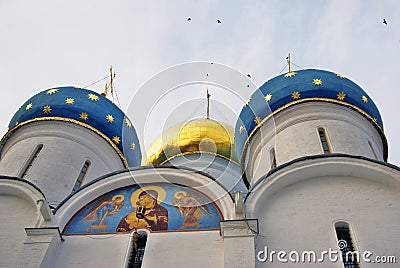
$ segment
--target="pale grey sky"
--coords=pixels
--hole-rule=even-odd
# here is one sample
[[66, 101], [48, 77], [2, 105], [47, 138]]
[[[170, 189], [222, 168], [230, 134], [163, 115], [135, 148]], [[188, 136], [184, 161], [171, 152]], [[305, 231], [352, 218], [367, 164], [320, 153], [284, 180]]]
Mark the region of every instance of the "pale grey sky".
[[[9, 120], [22, 103], [39, 91], [56, 86], [69, 85], [86, 86], [107, 75], [109, 66], [113, 65], [117, 73], [116, 86], [122, 109], [126, 110], [136, 90], [155, 74], [173, 65], [194, 61], [213, 61], [229, 66], [245, 74], [251, 73], [253, 84], [258, 85], [279, 74], [285, 64], [285, 56], [290, 52], [294, 63], [302, 68], [318, 68], [341, 73], [361, 86], [373, 99], [380, 110], [389, 144], [389, 162], [400, 165], [400, 145], [398, 119], [400, 113], [398, 79], [400, 52], [400, 2], [396, 0], [368, 1], [364, 0], [317, 1], [311, 0], [305, 1], [265, 0], [255, 1], [233, 0], [219, 1], [215, 0], [195, 1], [186, 0], [138, 1], [107, 1], [99, 0], [83, 1], [69, 0], [24, 1], [18, 0], [10, 1], [0, 0], [0, 31], [1, 35], [0, 66], [2, 95], [0, 108], [3, 117], [0, 123], [0, 132], [5, 133]], [[102, 91], [105, 80], [89, 88], [98, 92]], [[387, 26], [382, 23], [383, 17], [388, 21]], [[223, 24], [216, 24], [218, 18]], [[242, 98], [248, 98], [247, 91]], [[187, 17], [193, 18], [189, 23]]]

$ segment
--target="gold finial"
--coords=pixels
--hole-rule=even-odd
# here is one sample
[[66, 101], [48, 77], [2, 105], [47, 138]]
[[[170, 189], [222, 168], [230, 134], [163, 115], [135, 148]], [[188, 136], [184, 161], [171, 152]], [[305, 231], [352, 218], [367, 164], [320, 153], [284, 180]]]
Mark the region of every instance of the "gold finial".
[[115, 77], [115, 71], [114, 73], [111, 65], [110, 67], [110, 81], [106, 83], [105, 88], [103, 92], [104, 93], [101, 93], [102, 96], [106, 97], [108, 93], [109, 89], [110, 91], [112, 96], [114, 93], [114, 89], [113, 85]]
[[210, 96], [209, 92], [207, 87], [207, 119], [209, 119], [209, 112], [210, 104], [210, 100], [211, 94]]
[[291, 65], [290, 56], [290, 52], [286, 58], [288, 66], [288, 72], [291, 73]]
[[291, 60], [290, 56], [291, 58], [290, 52], [287, 57], [286, 57], [288, 69], [288, 73], [285, 74], [284, 77], [289, 78], [295, 76], [297, 73], [294, 71], [292, 71], [291, 66]]

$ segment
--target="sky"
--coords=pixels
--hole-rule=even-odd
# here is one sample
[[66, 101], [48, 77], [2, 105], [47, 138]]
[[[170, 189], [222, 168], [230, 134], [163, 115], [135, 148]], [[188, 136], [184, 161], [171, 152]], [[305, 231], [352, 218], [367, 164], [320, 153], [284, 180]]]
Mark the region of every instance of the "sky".
[[[29, 98], [40, 91], [54, 87], [72, 85], [89, 88], [101, 93], [107, 80], [92, 84], [107, 76], [111, 64], [116, 72], [115, 87], [121, 109], [127, 112], [136, 93], [148, 80], [169, 67], [191, 62], [213, 62], [227, 66], [245, 74], [251, 74], [251, 81], [256, 87], [281, 73], [286, 63], [286, 54], [291, 53], [293, 69], [317, 68], [341, 73], [362, 87], [374, 101], [381, 113], [389, 146], [389, 162], [400, 166], [400, 145], [398, 119], [400, 113], [398, 79], [400, 52], [400, 3], [396, 0], [369, 1], [365, 0], [305, 1], [265, 0], [255, 1], [233, 0], [220, 1], [214, 0], [105, 1], [101, 0], [71, 1], [49, 0], [26, 1], [16, 0], [10, 1], [0, 0], [0, 31], [1, 35], [0, 52], [1, 91], [0, 106], [2, 117], [0, 121], [0, 133], [5, 134], [8, 123], [18, 108]], [[211, 109], [214, 118], [226, 121], [226, 113], [222, 107], [220, 112]], [[171, 100], [162, 105], [159, 111], [172, 109], [177, 105]], [[153, 123], [150, 128], [152, 133], [151, 138], [161, 133], [160, 127]], [[135, 117], [145, 117], [138, 107], [131, 120], [135, 123]], [[240, 105], [235, 99], [232, 109], [236, 113], [240, 112]], [[243, 89], [242, 98], [247, 99], [251, 93]], [[195, 90], [188, 86], [186, 92], [198, 92], [199, 84]], [[203, 109], [199, 102], [190, 109]], [[217, 107], [218, 100], [214, 100], [210, 107]], [[388, 25], [382, 23], [384, 17]]]

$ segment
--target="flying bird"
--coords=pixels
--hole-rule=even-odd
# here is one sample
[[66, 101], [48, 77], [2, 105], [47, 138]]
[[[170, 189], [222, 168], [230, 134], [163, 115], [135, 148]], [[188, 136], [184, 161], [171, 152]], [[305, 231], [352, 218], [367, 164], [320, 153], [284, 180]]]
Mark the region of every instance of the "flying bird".
[[220, 24], [222, 23], [221, 20], [217, 19], [217, 23]]
[[191, 18], [189, 17], [188, 16], [187, 21], [191, 21]]
[[383, 20], [383, 24], [387, 25], [387, 22], [385, 18]]

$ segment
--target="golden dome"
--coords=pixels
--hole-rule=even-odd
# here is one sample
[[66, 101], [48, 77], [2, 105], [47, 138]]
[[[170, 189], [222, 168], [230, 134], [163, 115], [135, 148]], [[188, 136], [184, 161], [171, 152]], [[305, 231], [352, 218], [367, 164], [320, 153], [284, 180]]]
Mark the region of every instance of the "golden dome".
[[147, 158], [144, 158], [143, 165], [161, 165], [170, 159], [182, 155], [200, 153], [205, 153], [215, 155], [232, 160], [237, 162], [237, 157], [234, 142], [234, 132], [233, 128], [225, 124], [209, 119], [197, 119], [181, 124], [175, 125], [160, 135], [152, 144], [147, 151]]

